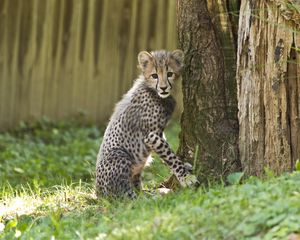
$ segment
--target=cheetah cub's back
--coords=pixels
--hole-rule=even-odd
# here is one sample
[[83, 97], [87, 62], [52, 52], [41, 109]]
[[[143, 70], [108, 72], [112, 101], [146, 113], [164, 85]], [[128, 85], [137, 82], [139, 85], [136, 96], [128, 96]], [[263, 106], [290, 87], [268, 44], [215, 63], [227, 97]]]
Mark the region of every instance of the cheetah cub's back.
[[96, 172], [96, 190], [99, 195], [123, 196], [136, 197], [135, 189], [141, 189], [141, 183], [140, 176], [146, 162], [152, 151], [157, 153], [164, 162], [172, 171], [183, 186], [193, 185], [197, 180], [193, 175], [190, 175], [191, 166], [181, 161], [170, 148], [169, 145], [163, 137], [163, 131], [170, 118], [175, 106], [175, 102], [171, 94], [174, 82], [180, 75], [183, 65], [184, 54], [181, 50], [177, 50], [170, 52], [164, 50], [149, 52], [143, 51], [138, 54], [138, 61], [141, 74], [135, 82], [132, 88], [127, 92], [116, 106], [106, 129], [100, 149], [97, 157]]

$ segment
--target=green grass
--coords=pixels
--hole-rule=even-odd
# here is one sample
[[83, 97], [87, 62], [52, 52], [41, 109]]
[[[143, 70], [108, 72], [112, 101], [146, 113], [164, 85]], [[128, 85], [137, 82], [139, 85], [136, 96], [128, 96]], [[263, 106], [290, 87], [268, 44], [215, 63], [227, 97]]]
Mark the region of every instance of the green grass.
[[[20, 130], [0, 135], [0, 180], [1, 184], [0, 199], [0, 239], [166, 239], [287, 239], [288, 234], [300, 232], [300, 172], [274, 177], [270, 174], [263, 181], [251, 176], [241, 184], [235, 184], [230, 186], [214, 185], [208, 188], [188, 189], [182, 189], [164, 196], [157, 194], [142, 194], [135, 200], [96, 199], [93, 186], [95, 158], [98, 150], [103, 130], [94, 126], [81, 127], [75, 124], [64, 124], [56, 125], [42, 122], [36, 126], [29, 128], [25, 126]], [[157, 184], [169, 175], [169, 171], [156, 159], [152, 165], [145, 171], [143, 178], [146, 186], [150, 187]], [[177, 137], [180, 127], [176, 124], [171, 124], [167, 132], [167, 138], [174, 150], [178, 145]]]

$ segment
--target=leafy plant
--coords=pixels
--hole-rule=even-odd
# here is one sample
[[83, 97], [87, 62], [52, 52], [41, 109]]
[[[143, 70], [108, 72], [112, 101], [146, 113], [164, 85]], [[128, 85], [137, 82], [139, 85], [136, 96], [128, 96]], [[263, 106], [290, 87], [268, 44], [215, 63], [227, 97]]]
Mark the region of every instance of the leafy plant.
[[91, 182], [93, 178], [95, 162], [101, 139], [102, 133], [101, 129], [94, 126], [80, 126], [63, 124], [55, 125], [50, 122], [44, 122], [35, 127], [25, 127], [25, 124], [17, 131], [5, 133], [0, 135], [1, 148], [0, 155], [0, 186], [10, 185], [14, 187], [28, 184], [32, 186], [36, 183], [42, 186], [50, 186], [64, 182], [69, 182], [82, 180]]

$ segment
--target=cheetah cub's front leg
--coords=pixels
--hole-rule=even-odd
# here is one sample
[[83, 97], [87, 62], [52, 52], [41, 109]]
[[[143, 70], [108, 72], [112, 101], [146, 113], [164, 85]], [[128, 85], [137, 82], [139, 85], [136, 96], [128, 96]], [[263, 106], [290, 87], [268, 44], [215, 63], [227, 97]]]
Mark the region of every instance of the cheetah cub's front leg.
[[159, 136], [163, 134], [158, 134], [154, 132], [150, 132], [144, 141], [147, 146], [151, 148], [154, 152], [158, 154], [170, 168], [173, 173], [177, 178], [182, 186], [186, 187], [187, 186], [191, 186], [195, 185], [198, 181], [196, 177], [197, 176], [191, 175], [192, 167], [189, 163], [183, 163], [175, 154], [171, 149], [169, 145], [166, 141], [166, 140]]

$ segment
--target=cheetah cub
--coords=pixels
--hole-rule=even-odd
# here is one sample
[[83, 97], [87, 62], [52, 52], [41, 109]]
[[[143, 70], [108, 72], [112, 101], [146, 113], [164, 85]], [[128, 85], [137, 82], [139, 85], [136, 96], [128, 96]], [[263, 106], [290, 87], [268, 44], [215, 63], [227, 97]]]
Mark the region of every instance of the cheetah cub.
[[177, 178], [182, 186], [190, 186], [196, 183], [196, 177], [190, 174], [191, 169], [191, 165], [182, 162], [173, 152], [163, 136], [164, 129], [170, 118], [175, 106], [175, 101], [170, 94], [172, 89], [174, 80], [178, 78], [182, 69], [184, 55], [181, 50], [176, 50], [172, 52], [168, 52], [164, 50], [150, 52], [143, 51], [138, 54], [139, 67], [142, 73], [135, 82], [133, 86], [123, 97], [116, 107], [105, 132], [100, 150], [97, 157], [96, 172], [96, 189], [98, 195], [123, 196], [136, 197], [134, 189], [141, 189], [141, 184], [140, 175], [152, 151], [158, 154], [158, 155], [171, 170]]

